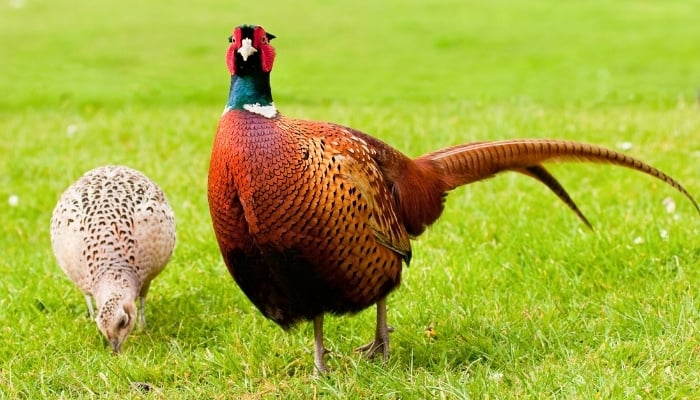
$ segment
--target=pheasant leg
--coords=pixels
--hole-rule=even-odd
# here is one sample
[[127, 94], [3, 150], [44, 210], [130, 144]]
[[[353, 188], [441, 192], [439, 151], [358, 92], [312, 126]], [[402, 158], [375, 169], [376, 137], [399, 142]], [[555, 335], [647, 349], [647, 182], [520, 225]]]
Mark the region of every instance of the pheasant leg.
[[145, 297], [143, 296], [139, 296], [138, 322], [138, 329], [141, 329], [140, 330], [144, 328], [146, 324], [146, 316], [145, 318], [146, 310], [146, 306]]
[[143, 329], [146, 324], [146, 297], [150, 287], [150, 282], [148, 282], [143, 285], [139, 294], [139, 298], [138, 321], [138, 328]]
[[381, 353], [382, 355], [383, 361], [387, 361], [389, 353], [389, 330], [387, 323], [386, 298], [376, 302], [377, 310], [376, 331], [374, 340], [366, 345], [359, 347], [355, 351], [364, 353], [369, 358], [375, 357]]
[[91, 295], [85, 293], [84, 297], [87, 304], [89, 315], [92, 320], [96, 318], [93, 306], [93, 299]]
[[324, 374], [328, 372], [328, 370], [324, 361], [324, 355], [329, 351], [324, 347], [323, 338], [323, 314], [320, 314], [313, 319], [314, 335], [314, 352], [315, 374]]

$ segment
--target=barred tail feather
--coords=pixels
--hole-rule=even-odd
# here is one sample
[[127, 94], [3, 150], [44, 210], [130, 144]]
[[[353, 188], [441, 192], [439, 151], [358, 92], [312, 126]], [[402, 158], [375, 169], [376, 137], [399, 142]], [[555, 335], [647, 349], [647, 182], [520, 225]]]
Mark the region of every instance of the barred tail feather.
[[[451, 147], [427, 154], [415, 160], [419, 163], [428, 163], [441, 173], [448, 190], [473, 182], [485, 179], [507, 170], [516, 170], [521, 172], [546, 161], [573, 161], [602, 162], [626, 167], [652, 176], [665, 182], [686, 196], [700, 214], [700, 207], [696, 201], [682, 185], [668, 175], [654, 167], [630, 156], [599, 146], [571, 141], [540, 139], [520, 139], [499, 141], [473, 143]], [[542, 177], [534, 177], [546, 184], [563, 199], [562, 195]]]

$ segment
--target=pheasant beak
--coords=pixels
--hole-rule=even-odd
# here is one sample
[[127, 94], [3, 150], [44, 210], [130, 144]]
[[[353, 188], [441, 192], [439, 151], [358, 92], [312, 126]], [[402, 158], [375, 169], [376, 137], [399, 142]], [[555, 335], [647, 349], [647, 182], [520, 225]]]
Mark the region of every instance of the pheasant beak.
[[244, 61], [247, 61], [247, 58], [256, 52], [257, 52], [257, 48], [256, 50], [252, 45], [252, 41], [248, 38], [246, 38], [241, 41], [241, 46], [237, 51], [242, 57]]
[[117, 340], [116, 338], [110, 340], [110, 344], [114, 355], [118, 355], [120, 353], [121, 347], [121, 343], [118, 338]]

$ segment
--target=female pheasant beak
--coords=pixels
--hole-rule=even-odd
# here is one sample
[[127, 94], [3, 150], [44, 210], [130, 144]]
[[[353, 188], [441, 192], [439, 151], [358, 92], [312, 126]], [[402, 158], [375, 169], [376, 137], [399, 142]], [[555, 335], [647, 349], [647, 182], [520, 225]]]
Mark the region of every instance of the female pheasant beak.
[[112, 349], [114, 355], [116, 355], [120, 353], [121, 349], [121, 342], [119, 339], [115, 338], [110, 340], [110, 345]]
[[237, 51], [242, 57], [244, 61], [247, 61], [247, 58], [256, 52], [257, 52], [257, 49], [252, 46], [252, 41], [250, 38], [246, 38], [242, 40], [241, 46]]

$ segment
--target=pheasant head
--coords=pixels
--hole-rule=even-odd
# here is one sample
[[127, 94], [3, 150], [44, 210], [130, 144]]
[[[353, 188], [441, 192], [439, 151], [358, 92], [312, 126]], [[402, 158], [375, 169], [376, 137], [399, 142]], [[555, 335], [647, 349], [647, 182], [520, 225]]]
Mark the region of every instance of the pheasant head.
[[106, 339], [114, 353], [119, 353], [122, 345], [134, 327], [137, 321], [136, 299], [141, 289], [138, 277], [134, 272], [122, 267], [112, 266], [112, 268], [97, 281], [92, 292], [97, 304], [98, 310], [96, 322], [99, 329]]
[[236, 27], [229, 38], [230, 44], [226, 54], [226, 63], [231, 74], [231, 85], [228, 102], [224, 113], [231, 109], [242, 109], [257, 113], [269, 118], [275, 117], [277, 113], [272, 100], [269, 76], [274, 62], [275, 52], [269, 41], [276, 37], [265, 31], [262, 26], [242, 25]]
[[135, 303], [135, 299], [130, 296], [125, 297], [122, 293], [113, 293], [111, 297], [103, 304], [100, 307], [96, 320], [99, 329], [106, 338], [115, 354], [120, 352], [121, 346], [134, 327], [137, 317], [137, 311]]
[[240, 75], [253, 74], [260, 71], [268, 73], [272, 70], [275, 54], [274, 49], [269, 42], [276, 37], [273, 34], [266, 32], [263, 27], [250, 25], [241, 25], [234, 28], [232, 35], [229, 38], [230, 45], [228, 49], [226, 59], [228, 67], [232, 75], [236, 74]]

